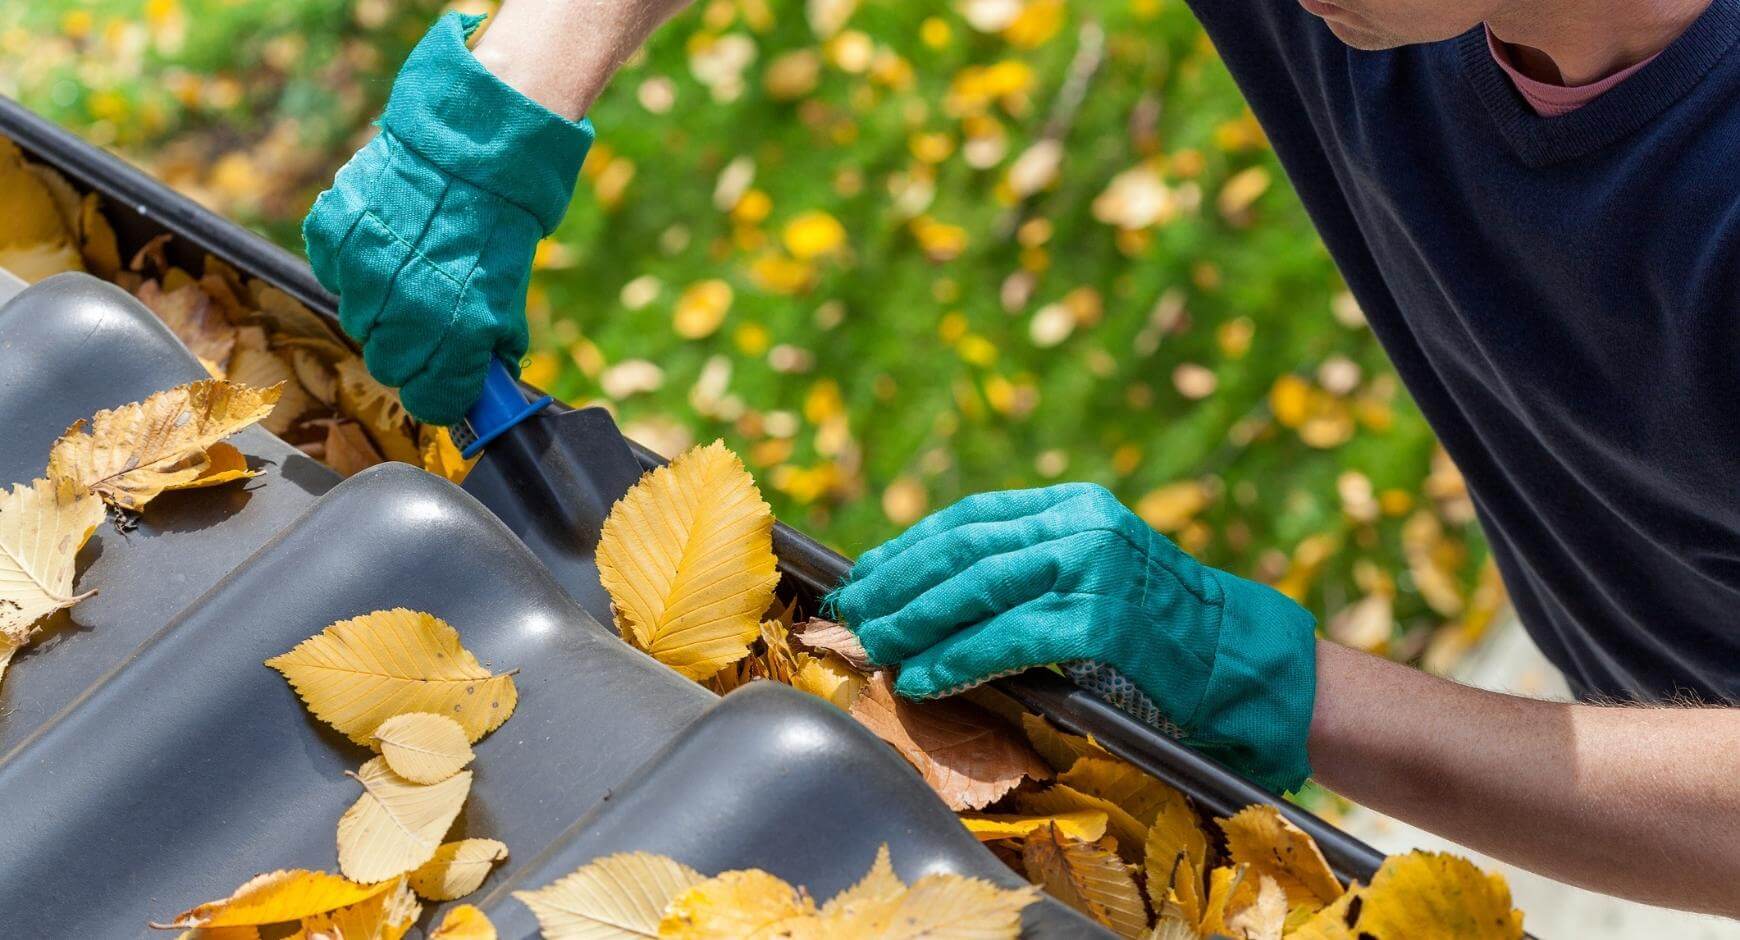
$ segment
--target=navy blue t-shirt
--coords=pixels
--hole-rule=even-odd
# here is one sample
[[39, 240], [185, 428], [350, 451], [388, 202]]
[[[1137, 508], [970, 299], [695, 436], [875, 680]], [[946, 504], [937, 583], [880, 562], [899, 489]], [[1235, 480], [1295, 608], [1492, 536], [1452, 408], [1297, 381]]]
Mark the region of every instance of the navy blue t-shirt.
[[1532, 637], [1581, 695], [1651, 700], [1688, 692], [1708, 702], [1740, 701], [1740, 46], [1740, 0], [1716, 0], [1685, 34], [1636, 74], [1581, 109], [1555, 119], [1536, 116], [1494, 61], [1481, 28], [1447, 41], [1376, 53], [1351, 50], [1293, 0], [1190, 0], [1270, 139], [1319, 231], [1399, 373], [1464, 476], [1514, 604]]

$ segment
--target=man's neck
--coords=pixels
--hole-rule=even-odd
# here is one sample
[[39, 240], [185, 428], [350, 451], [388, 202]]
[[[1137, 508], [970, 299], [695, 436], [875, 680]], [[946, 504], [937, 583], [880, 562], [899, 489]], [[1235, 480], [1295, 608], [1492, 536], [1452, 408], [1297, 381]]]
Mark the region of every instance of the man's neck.
[[1486, 21], [1495, 36], [1506, 45], [1519, 71], [1540, 81], [1570, 86], [1589, 84], [1657, 54], [1688, 28], [1713, 0], [1509, 0]]

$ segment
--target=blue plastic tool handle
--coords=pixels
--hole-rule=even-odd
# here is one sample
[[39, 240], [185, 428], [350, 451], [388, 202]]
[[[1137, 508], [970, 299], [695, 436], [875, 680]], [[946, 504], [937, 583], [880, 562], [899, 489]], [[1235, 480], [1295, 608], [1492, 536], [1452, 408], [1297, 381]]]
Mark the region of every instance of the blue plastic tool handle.
[[544, 395], [529, 403], [517, 380], [504, 361], [494, 358], [486, 375], [482, 397], [467, 411], [466, 420], [472, 439], [462, 450], [462, 456], [468, 459], [474, 456], [493, 440], [553, 402], [553, 396]]

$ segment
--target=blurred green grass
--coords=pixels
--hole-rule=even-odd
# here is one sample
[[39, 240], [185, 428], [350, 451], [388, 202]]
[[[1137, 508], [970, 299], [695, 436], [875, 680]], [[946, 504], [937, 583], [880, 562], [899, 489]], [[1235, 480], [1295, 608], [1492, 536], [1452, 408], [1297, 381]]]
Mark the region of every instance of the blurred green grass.
[[[1340, 638], [1408, 660], [1429, 650], [1442, 667], [1479, 633], [1496, 604], [1496, 586], [1466, 500], [1422, 419], [1397, 383], [1213, 50], [1178, 0], [970, 0], [955, 7], [905, 1], [862, 4], [835, 31], [824, 20], [851, 5], [827, 0], [710, 0], [680, 17], [620, 74], [592, 114], [601, 134], [566, 222], [541, 252], [528, 307], [535, 338], [527, 374], [572, 401], [604, 400], [634, 434], [666, 450], [721, 436], [745, 458], [780, 517], [853, 554], [895, 533], [918, 513], [980, 490], [1084, 479], [1105, 484], [1205, 561], [1282, 586], [1331, 622]], [[367, 136], [398, 64], [443, 4], [386, 0], [50, 0], [0, 9], [0, 89], [294, 249], [300, 216], [334, 170]], [[1062, 148], [1056, 179], [1018, 199], [1034, 178], [1021, 155], [1045, 138]], [[1065, 100], [1073, 67], [1085, 83], [1078, 107]], [[844, 242], [826, 246], [829, 228], [816, 212], [838, 222]], [[1021, 17], [1010, 29], [985, 29], [1011, 10]]]

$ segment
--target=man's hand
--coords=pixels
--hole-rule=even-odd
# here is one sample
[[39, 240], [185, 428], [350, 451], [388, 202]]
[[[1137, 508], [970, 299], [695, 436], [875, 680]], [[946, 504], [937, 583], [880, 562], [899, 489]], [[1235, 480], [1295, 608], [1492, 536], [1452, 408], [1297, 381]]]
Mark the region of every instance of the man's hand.
[[675, 0], [509, 0], [474, 55], [464, 45], [480, 18], [449, 14], [438, 21], [408, 59], [395, 83], [376, 138], [354, 156], [317, 200], [302, 228], [308, 255], [320, 283], [339, 296], [341, 326], [363, 346], [367, 368], [382, 383], [398, 388], [411, 415], [433, 424], [455, 424], [477, 398], [492, 357], [516, 364], [528, 346], [525, 299], [536, 242], [553, 231], [565, 213], [594, 131], [581, 117], [619, 64], [680, 3]]
[[1125, 710], [1174, 731], [1187, 743], [1216, 756], [1275, 790], [1295, 789], [1309, 773], [1305, 747], [1314, 691], [1314, 620], [1305, 610], [1269, 588], [1199, 564], [1125, 508], [1104, 487], [1070, 483], [1050, 488], [974, 495], [918, 523], [898, 538], [861, 556], [846, 585], [830, 597], [836, 611], [856, 632], [874, 663], [900, 666], [896, 690], [913, 699], [951, 694], [996, 676], [1058, 662]]

